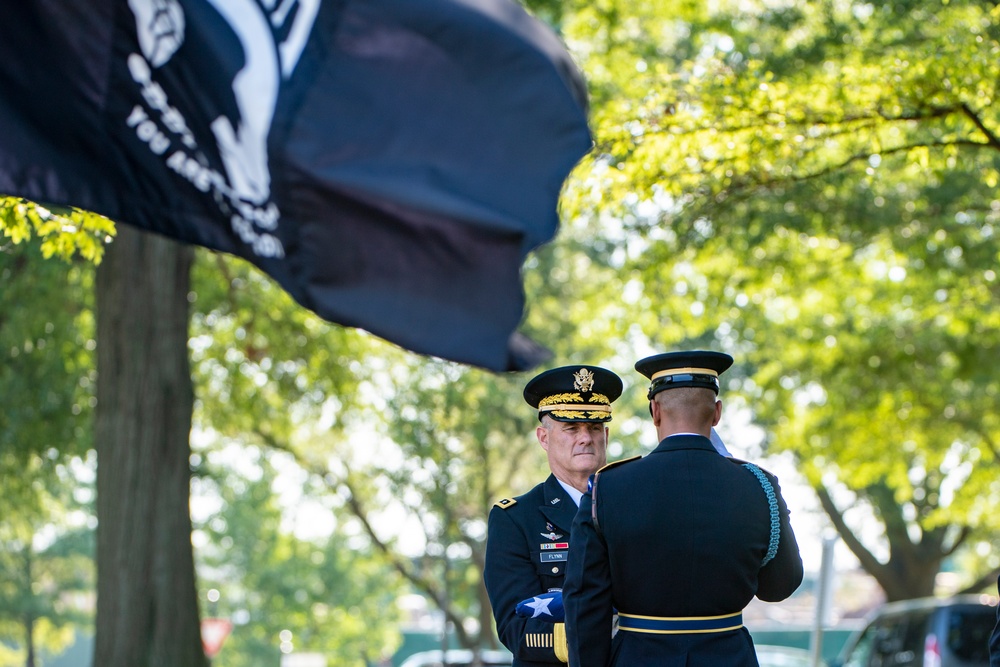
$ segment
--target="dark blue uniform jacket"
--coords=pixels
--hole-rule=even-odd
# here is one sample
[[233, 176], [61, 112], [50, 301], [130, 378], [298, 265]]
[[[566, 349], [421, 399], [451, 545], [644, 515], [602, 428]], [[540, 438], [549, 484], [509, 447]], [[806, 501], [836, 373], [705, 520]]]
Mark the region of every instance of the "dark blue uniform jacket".
[[643, 666], [672, 667], [757, 666], [751, 635], [744, 628], [712, 633], [661, 634], [619, 630], [611, 646], [612, 607], [624, 614], [661, 617], [721, 616], [742, 611], [755, 595], [764, 601], [779, 601], [791, 595], [801, 583], [804, 570], [776, 477], [761, 470], [774, 490], [780, 527], [776, 552], [768, 565], [761, 567], [772, 541], [770, 502], [759, 478], [740, 461], [719, 455], [707, 437], [680, 434], [666, 438], [647, 456], [607, 468], [595, 475], [593, 493], [585, 495], [575, 521], [564, 598], [571, 667]]
[[542, 593], [562, 588], [568, 559], [570, 529], [578, 507], [551, 474], [546, 481], [515, 500], [498, 503], [489, 515], [484, 578], [501, 642], [514, 654], [513, 667], [527, 667], [535, 665], [563, 665], [555, 656], [553, 645], [553, 624], [538, 618], [528, 619], [516, 616], [515, 610], [517, 603]]

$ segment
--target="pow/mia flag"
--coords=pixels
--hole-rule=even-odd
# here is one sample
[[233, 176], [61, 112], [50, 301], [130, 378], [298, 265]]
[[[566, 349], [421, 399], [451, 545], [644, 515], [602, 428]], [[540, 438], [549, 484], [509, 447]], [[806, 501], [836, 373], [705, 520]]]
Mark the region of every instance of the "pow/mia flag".
[[518, 370], [537, 362], [538, 347], [515, 332], [525, 309], [519, 270], [528, 251], [552, 238], [558, 223], [556, 205], [565, 176], [590, 147], [583, 81], [556, 37], [511, 0], [99, 0], [83, 3], [54, 0], [19, 0], [6, 4], [0, 38], [0, 193], [44, 203], [79, 207], [137, 227], [246, 258], [278, 281], [296, 300], [328, 320], [366, 330], [415, 351], [497, 370]]

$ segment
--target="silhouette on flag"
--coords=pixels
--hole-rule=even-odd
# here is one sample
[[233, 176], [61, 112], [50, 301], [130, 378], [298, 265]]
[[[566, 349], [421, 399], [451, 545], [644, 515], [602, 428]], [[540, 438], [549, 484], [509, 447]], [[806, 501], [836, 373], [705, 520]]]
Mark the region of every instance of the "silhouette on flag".
[[538, 362], [545, 350], [516, 332], [525, 308], [520, 270], [527, 252], [552, 238], [558, 225], [556, 206], [564, 179], [591, 145], [583, 80], [555, 35], [510, 0], [97, 0], [87, 3], [21, 0], [6, 4], [0, 34], [0, 193], [49, 204], [79, 207], [137, 227], [246, 258], [274, 278], [296, 300], [329, 321], [366, 330], [411, 350], [496, 370], [521, 370]]

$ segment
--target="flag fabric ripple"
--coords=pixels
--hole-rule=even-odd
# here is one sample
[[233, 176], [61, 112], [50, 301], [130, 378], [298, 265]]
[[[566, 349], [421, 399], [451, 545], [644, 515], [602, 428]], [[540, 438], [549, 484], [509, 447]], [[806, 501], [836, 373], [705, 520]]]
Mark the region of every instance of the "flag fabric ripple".
[[93, 211], [119, 222], [243, 257], [271, 276], [300, 303], [331, 322], [364, 329], [413, 351], [496, 370], [521, 370], [537, 363], [545, 350], [517, 332], [526, 307], [520, 273], [527, 252], [552, 239], [558, 226], [557, 201], [566, 176], [591, 147], [583, 80], [557, 37], [512, 0], [94, 0], [87, 2], [20, 0], [7, 4], [0, 28], [0, 194]]

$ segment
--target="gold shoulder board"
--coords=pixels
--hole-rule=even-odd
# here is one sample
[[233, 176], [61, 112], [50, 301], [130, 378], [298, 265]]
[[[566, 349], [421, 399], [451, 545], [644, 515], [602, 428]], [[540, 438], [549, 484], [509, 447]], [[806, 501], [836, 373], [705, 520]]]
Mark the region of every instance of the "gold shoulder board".
[[598, 474], [612, 467], [617, 466], [624, 463], [636, 460], [642, 458], [641, 456], [637, 455], [635, 456], [610, 462], [605, 465], [597, 471], [597, 475]]
[[503, 509], [506, 509], [514, 505], [517, 501], [512, 498], [505, 498], [496, 502], [493, 506], [499, 507]]
[[591, 509], [593, 524], [596, 531], [599, 535], [603, 535], [597, 514], [598, 500], [598, 484], [601, 477], [601, 473], [610, 468], [632, 461], [640, 459], [642, 456], [635, 456], [608, 463], [597, 471], [594, 475], [589, 485], [592, 501]]

